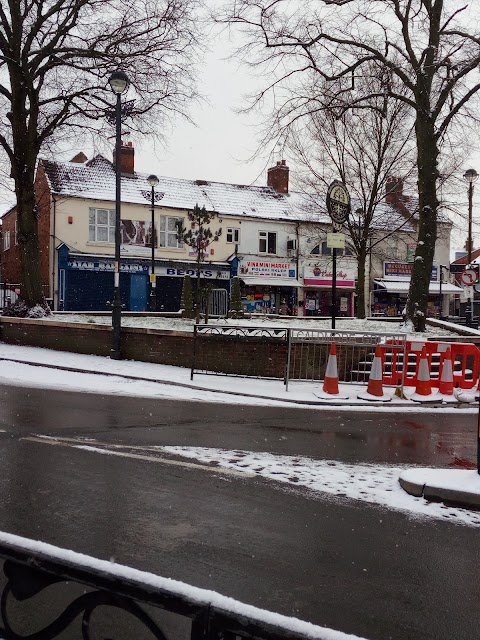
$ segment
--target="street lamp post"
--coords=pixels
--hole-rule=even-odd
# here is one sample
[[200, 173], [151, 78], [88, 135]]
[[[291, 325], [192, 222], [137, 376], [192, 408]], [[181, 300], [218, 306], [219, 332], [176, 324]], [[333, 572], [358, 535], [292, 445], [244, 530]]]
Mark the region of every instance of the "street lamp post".
[[472, 258], [472, 213], [473, 199], [474, 183], [479, 178], [478, 174], [475, 169], [467, 169], [463, 175], [464, 178], [468, 184], [468, 196], [469, 202], [468, 207], [468, 241], [467, 239], [468, 246], [467, 250], [468, 254], [468, 265], [470, 265]]
[[443, 319], [443, 298], [442, 294], [443, 274], [443, 270], [449, 270], [447, 266], [443, 265], [439, 265], [440, 274], [439, 289], [439, 320]]
[[[478, 178], [478, 172], [474, 169], [467, 169], [463, 175], [464, 179], [468, 184], [468, 222], [467, 255], [467, 266], [471, 265], [472, 257], [472, 245], [473, 241], [472, 236], [472, 214], [474, 183]], [[470, 300], [469, 310], [466, 314], [466, 323], [468, 327], [472, 325], [474, 314], [474, 298], [473, 287], [472, 290], [472, 296]]]
[[129, 83], [128, 76], [122, 71], [119, 70], [112, 73], [108, 81], [112, 90], [116, 95], [115, 121], [116, 125], [116, 146], [115, 161], [116, 183], [115, 208], [115, 255], [114, 278], [114, 292], [112, 310], [112, 339], [111, 358], [117, 360], [121, 360], [121, 306], [120, 283], [120, 242], [121, 206], [121, 118], [122, 114], [121, 95], [128, 89]]
[[[474, 183], [479, 178], [477, 171], [474, 169], [467, 169], [463, 176], [469, 186], [468, 191], [469, 210], [468, 211], [468, 249], [467, 247], [468, 255], [468, 265], [471, 265], [472, 255], [472, 215]], [[480, 395], [479, 397], [479, 408], [477, 416], [477, 472], [480, 476]], [[471, 318], [473, 319], [473, 294], [472, 292], [471, 309]]]
[[156, 312], [156, 287], [155, 264], [155, 221], [154, 216], [155, 194], [155, 188], [158, 184], [159, 180], [157, 176], [152, 174], [148, 176], [147, 181], [151, 187], [151, 272], [150, 281], [151, 285], [150, 290], [150, 296], [149, 307], [151, 312]]

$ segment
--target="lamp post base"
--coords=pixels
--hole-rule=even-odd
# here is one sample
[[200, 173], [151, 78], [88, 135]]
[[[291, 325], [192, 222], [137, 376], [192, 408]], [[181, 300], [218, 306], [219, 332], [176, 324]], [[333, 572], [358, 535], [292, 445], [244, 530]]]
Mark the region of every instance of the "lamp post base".
[[110, 358], [116, 360], [121, 360], [121, 304], [116, 302], [115, 301], [112, 310], [112, 346]]
[[149, 302], [149, 306], [150, 312], [156, 312], [156, 295], [153, 291], [150, 295]]

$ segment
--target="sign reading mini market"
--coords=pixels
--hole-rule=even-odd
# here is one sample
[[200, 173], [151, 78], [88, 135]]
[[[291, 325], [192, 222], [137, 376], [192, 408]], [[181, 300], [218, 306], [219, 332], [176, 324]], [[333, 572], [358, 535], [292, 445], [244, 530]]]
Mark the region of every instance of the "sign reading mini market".
[[350, 212], [350, 196], [346, 187], [342, 182], [335, 180], [329, 186], [327, 191], [326, 202], [327, 209], [334, 225], [342, 226], [346, 221]]

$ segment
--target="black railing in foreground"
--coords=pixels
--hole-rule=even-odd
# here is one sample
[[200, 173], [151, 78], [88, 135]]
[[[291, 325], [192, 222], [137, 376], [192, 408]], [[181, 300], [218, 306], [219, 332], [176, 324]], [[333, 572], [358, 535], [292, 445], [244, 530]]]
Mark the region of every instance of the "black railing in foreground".
[[[231, 612], [215, 603], [212, 592], [187, 587], [167, 589], [157, 585], [162, 579], [152, 575], [52, 547], [53, 555], [39, 551], [44, 545], [6, 534], [0, 534], [0, 558], [4, 560], [1, 603], [0, 638], [7, 640], [48, 640], [58, 638], [81, 638], [89, 640], [97, 636], [117, 640], [123, 638], [171, 640], [231, 640], [238, 638], [265, 640], [299, 640], [303, 638], [326, 638], [322, 628], [289, 618], [283, 618], [285, 626], [269, 624], [269, 613], [248, 606], [249, 612], [259, 612], [258, 617]], [[119, 631], [112, 626], [106, 626], [106, 635], [96, 635], [97, 611], [113, 610], [115, 620], [122, 620]], [[218, 596], [217, 600], [229, 600], [237, 611], [246, 605]], [[12, 539], [24, 541], [26, 545], [8, 542]], [[163, 615], [168, 617], [163, 622], [157, 618]], [[171, 614], [175, 614], [176, 622], [172, 622]], [[29, 628], [25, 633], [25, 620]]]

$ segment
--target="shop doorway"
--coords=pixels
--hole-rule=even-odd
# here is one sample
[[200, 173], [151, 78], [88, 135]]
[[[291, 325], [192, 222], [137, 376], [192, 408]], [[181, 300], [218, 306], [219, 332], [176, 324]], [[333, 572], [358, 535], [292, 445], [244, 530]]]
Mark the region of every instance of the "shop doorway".
[[129, 309], [129, 311], [146, 311], [148, 298], [148, 280], [146, 275], [142, 274], [130, 274], [130, 281]]

